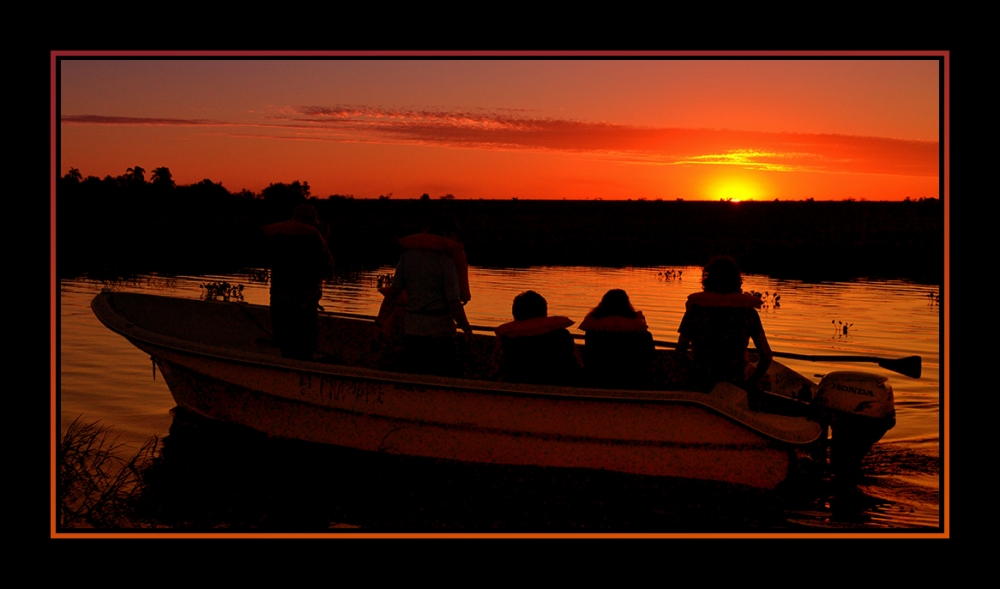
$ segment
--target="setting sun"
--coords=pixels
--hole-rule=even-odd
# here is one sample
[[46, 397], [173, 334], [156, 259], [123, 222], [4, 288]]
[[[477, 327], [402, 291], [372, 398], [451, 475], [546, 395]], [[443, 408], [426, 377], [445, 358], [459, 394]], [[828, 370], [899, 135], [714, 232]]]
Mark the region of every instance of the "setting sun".
[[766, 196], [760, 186], [758, 182], [747, 178], [737, 177], [725, 177], [715, 179], [709, 182], [706, 192], [706, 195], [713, 200], [730, 200], [737, 202], [758, 199]]

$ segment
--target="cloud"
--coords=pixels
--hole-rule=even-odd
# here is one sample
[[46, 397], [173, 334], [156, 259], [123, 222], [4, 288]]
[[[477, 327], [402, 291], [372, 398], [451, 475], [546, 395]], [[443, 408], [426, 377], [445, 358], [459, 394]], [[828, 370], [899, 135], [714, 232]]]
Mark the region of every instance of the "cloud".
[[219, 121], [204, 119], [185, 119], [113, 116], [91, 115], [63, 115], [60, 122], [74, 124], [132, 125], [160, 126], [165, 125], [190, 126], [202, 126], [206, 125], [225, 126], [229, 124]]
[[508, 112], [487, 112], [387, 109], [379, 107], [333, 106], [288, 107], [285, 115], [289, 123], [310, 125], [318, 131], [323, 128], [354, 136], [354, 140], [418, 143], [482, 149], [526, 149], [593, 153], [654, 163], [688, 166], [701, 165], [719, 165], [780, 172], [801, 171], [936, 176], [938, 172], [938, 142], [846, 135], [743, 131], [723, 129], [656, 128], [606, 123], [517, 116]]
[[[939, 175], [939, 142], [845, 135], [746, 131], [723, 129], [659, 128], [586, 121], [532, 117], [528, 112], [511, 109], [400, 109], [366, 106], [335, 106], [294, 106], [272, 107], [271, 114], [256, 121], [235, 123], [200, 119], [182, 119], [67, 115], [61, 121], [73, 124], [214, 126], [238, 126], [260, 130], [258, 138], [352, 142], [421, 144], [473, 149], [561, 151], [585, 154], [637, 163], [685, 166], [728, 166], [775, 172], [805, 171], [833, 173], [867, 173], [931, 177]], [[295, 133], [288, 136], [282, 130]]]

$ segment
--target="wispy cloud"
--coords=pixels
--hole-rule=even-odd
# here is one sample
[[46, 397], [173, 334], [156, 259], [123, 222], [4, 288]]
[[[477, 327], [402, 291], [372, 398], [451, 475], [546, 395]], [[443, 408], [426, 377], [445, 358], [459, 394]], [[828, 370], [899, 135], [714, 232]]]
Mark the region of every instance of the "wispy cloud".
[[737, 131], [724, 129], [656, 128], [597, 122], [518, 116], [509, 112], [484, 112], [390, 109], [371, 107], [341, 106], [333, 107], [308, 106], [288, 108], [276, 118], [284, 118], [290, 123], [352, 134], [359, 140], [421, 143], [483, 149], [530, 149], [596, 153], [611, 156], [628, 156], [645, 162], [678, 165], [720, 165], [781, 172], [795, 171], [840, 172], [934, 176], [938, 174], [938, 142], [888, 138], [826, 134]]
[[60, 118], [62, 123], [79, 124], [126, 125], [138, 125], [155, 126], [166, 125], [189, 126], [203, 126], [207, 125], [218, 126], [228, 126], [230, 123], [207, 119], [180, 119], [168, 118], [134, 117], [91, 115], [65, 115]]
[[231, 123], [201, 119], [140, 118], [75, 115], [62, 117], [63, 122], [81, 124], [136, 125], [238, 126], [262, 131], [258, 138], [266, 139], [423, 144], [475, 149], [536, 150], [583, 153], [641, 163], [686, 166], [718, 165], [779, 172], [799, 171], [934, 176], [938, 174], [938, 142], [844, 135], [745, 131], [719, 129], [658, 128], [598, 122], [532, 117], [529, 112], [510, 109], [397, 109], [368, 106], [294, 106], [272, 107], [270, 114], [251, 122]]
[[791, 171], [802, 167], [779, 162], [795, 157], [808, 157], [810, 154], [786, 154], [757, 151], [749, 149], [739, 149], [728, 153], [699, 155], [684, 159], [673, 163], [683, 165], [734, 165], [749, 169], [755, 169], [771, 171]]

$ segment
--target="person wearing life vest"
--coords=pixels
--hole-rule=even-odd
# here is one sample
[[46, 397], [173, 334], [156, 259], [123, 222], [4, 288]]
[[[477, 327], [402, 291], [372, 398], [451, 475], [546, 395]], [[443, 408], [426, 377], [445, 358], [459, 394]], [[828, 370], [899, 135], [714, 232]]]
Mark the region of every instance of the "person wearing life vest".
[[312, 359], [317, 347], [319, 302], [322, 294], [322, 280], [333, 276], [334, 261], [322, 233], [317, 211], [312, 205], [302, 204], [296, 208], [290, 220], [265, 226], [263, 230], [269, 240], [271, 259], [270, 298], [270, 315], [274, 336], [283, 356], [300, 359]]
[[465, 262], [464, 250], [458, 240], [458, 227], [453, 217], [438, 214], [429, 220], [427, 229], [424, 233], [400, 239], [400, 243], [406, 248], [401, 256], [390, 286], [381, 291], [385, 298], [375, 323], [386, 332], [390, 331], [390, 322], [404, 312], [403, 349], [405, 370], [409, 372], [453, 376], [457, 376], [459, 371], [455, 346], [456, 325], [469, 337], [473, 331], [462, 306], [472, 298], [468, 286], [468, 266]]
[[[728, 382], [739, 386], [748, 392], [750, 403], [755, 404], [760, 398], [758, 387], [772, 361], [772, 354], [757, 311], [763, 303], [758, 297], [742, 292], [742, 277], [735, 260], [727, 256], [713, 257], [704, 268], [702, 278], [703, 292], [691, 294], [687, 299], [685, 314], [678, 329], [680, 333], [676, 353], [683, 363], [688, 360], [687, 350], [691, 348], [691, 369], [694, 385], [707, 392], [718, 382]], [[749, 362], [748, 344], [752, 340], [760, 358], [751, 376], [746, 375]]]
[[579, 379], [580, 366], [576, 356], [574, 340], [567, 328], [575, 322], [564, 316], [547, 316], [547, 301], [538, 293], [530, 290], [521, 293], [514, 298], [512, 306], [513, 321], [498, 326], [494, 330], [499, 340], [499, 352], [500, 378], [505, 381], [544, 384], [573, 385]]
[[648, 388], [652, 379], [652, 363], [655, 353], [655, 347], [642, 312], [634, 309], [625, 290], [613, 289], [607, 292], [597, 306], [591, 310], [578, 328], [586, 333], [583, 353], [584, 367], [588, 385], [607, 388]]

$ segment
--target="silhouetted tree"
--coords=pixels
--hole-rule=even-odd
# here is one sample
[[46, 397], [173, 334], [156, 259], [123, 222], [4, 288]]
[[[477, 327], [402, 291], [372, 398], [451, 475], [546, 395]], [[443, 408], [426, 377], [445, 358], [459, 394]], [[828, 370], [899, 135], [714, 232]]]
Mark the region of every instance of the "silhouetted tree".
[[207, 178], [195, 184], [179, 186], [175, 188], [175, 198], [171, 199], [171, 206], [177, 206], [186, 213], [198, 217], [202, 220], [221, 215], [229, 205], [232, 196], [221, 182], [216, 183]]
[[307, 182], [300, 182], [297, 180], [289, 184], [281, 183], [272, 183], [267, 188], [263, 189], [261, 194], [266, 202], [273, 203], [289, 203], [300, 204], [306, 200], [310, 195], [310, 188]]
[[301, 182], [297, 180], [289, 184], [281, 183], [273, 183], [260, 192], [267, 207], [269, 217], [273, 220], [289, 217], [296, 206], [305, 203], [310, 194], [310, 188], [307, 182]]
[[129, 184], [140, 185], [145, 184], [145, 176], [144, 178], [145, 170], [139, 166], [134, 166], [126, 170], [125, 178]]
[[191, 185], [192, 192], [200, 195], [222, 197], [229, 196], [228, 190], [224, 188], [221, 182], [215, 183], [206, 178], [195, 184]]
[[151, 183], [155, 186], [167, 188], [173, 188], [175, 184], [170, 171], [167, 167], [159, 167], [152, 170]]
[[66, 175], [63, 177], [68, 181], [79, 183], [82, 179], [82, 173], [76, 168], [70, 168]]

